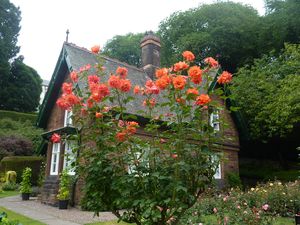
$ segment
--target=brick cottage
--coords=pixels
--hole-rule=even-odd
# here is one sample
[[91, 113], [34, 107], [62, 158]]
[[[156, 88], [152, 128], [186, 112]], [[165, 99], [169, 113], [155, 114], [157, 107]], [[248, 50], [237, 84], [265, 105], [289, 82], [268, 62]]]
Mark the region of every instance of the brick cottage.
[[[81, 48], [71, 43], [65, 42], [60, 53], [49, 87], [39, 113], [37, 125], [46, 131], [43, 135], [44, 139], [48, 140], [54, 132], [62, 134], [76, 132], [72, 124], [71, 112], [65, 111], [57, 106], [56, 102], [61, 93], [60, 90], [63, 83], [70, 80], [69, 74], [73, 71], [77, 71], [83, 66], [89, 64], [94, 65], [97, 61], [96, 56], [86, 49]], [[118, 67], [126, 67], [128, 70], [128, 77], [131, 81], [133, 86], [137, 85], [143, 86], [148, 79], [155, 79], [155, 71], [160, 65], [160, 39], [151, 32], [147, 32], [141, 41], [142, 59], [142, 69], [101, 55], [107, 74], [114, 73]], [[238, 165], [239, 137], [238, 132], [230, 113], [226, 110], [211, 114], [211, 124], [214, 128], [216, 132], [220, 132], [225, 137], [223, 143], [215, 143], [216, 151], [222, 151], [225, 159], [221, 162], [217, 171], [215, 177], [220, 183], [224, 183], [227, 172], [238, 172]], [[54, 143], [45, 141], [43, 148], [47, 157], [45, 181], [42, 189], [41, 200], [44, 204], [57, 205], [58, 201], [56, 197], [59, 184], [59, 175], [62, 170], [70, 164], [70, 160], [73, 160], [75, 156], [70, 157], [72, 150], [72, 145], [68, 143]], [[81, 197], [81, 188], [84, 184], [84, 180], [79, 180], [73, 190], [73, 202], [78, 205]], [[141, 106], [140, 102], [132, 102], [129, 108], [129, 113], [137, 115]], [[148, 134], [139, 128], [138, 134], [146, 138]], [[219, 122], [219, 118], [226, 122], [228, 126], [222, 128]], [[212, 89], [217, 85], [216, 80], [210, 84]], [[220, 103], [224, 105], [223, 99], [217, 99]], [[70, 174], [75, 174], [71, 170]]]

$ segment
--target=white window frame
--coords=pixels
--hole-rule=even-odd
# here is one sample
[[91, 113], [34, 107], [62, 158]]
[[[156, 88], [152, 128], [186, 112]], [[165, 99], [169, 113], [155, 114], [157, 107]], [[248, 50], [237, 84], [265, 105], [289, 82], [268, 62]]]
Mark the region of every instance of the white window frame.
[[220, 130], [220, 123], [219, 118], [220, 120], [219, 111], [213, 111], [210, 115], [210, 126], [213, 127], [214, 131], [215, 132], [221, 131]]
[[60, 160], [60, 150], [61, 144], [59, 143], [53, 143], [52, 147], [51, 162], [50, 171], [50, 175], [58, 175], [59, 164]]
[[[221, 161], [219, 161], [218, 168], [217, 166], [216, 171], [213, 177], [216, 179], [222, 179], [222, 174]], [[217, 160], [219, 157], [217, 156], [213, 156], [212, 159], [213, 162]]]
[[65, 143], [64, 150], [64, 164], [63, 168], [68, 170], [68, 174], [71, 175], [75, 175], [75, 169], [70, 166], [72, 162], [74, 162], [76, 158], [75, 154], [73, 153], [73, 149], [75, 145], [75, 141], [68, 141]]
[[65, 109], [64, 123], [64, 127], [71, 126], [72, 126], [72, 121], [73, 123], [72, 119], [72, 115], [73, 115], [72, 111], [66, 110]]

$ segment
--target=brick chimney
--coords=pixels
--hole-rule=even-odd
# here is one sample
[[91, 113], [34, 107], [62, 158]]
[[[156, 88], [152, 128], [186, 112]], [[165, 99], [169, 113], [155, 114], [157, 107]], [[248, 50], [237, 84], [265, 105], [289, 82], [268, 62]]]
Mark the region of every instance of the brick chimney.
[[152, 31], [148, 31], [142, 39], [140, 43], [142, 54], [141, 52], [142, 62], [142, 66], [144, 70], [150, 78], [154, 80], [155, 78], [155, 73], [156, 69], [160, 67], [160, 50], [161, 46], [159, 37], [155, 36], [153, 32]]

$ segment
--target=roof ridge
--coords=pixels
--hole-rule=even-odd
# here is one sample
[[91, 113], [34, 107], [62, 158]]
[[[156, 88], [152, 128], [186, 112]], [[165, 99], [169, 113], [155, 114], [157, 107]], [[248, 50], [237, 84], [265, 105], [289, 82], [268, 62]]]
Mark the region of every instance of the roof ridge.
[[[147, 75], [143, 68], [139, 68], [133, 65], [131, 65], [127, 63], [121, 61], [117, 59], [111, 58], [107, 56], [103, 55], [100, 55], [100, 57], [113, 62], [124, 65], [124, 66], [129, 67], [131, 68], [139, 71], [145, 73], [145, 75]], [[78, 46], [76, 44], [68, 42], [64, 42], [64, 45], [69, 45], [67, 46], [73, 47], [86, 52], [90, 54], [95, 54], [93, 53], [89, 50], [86, 48]]]

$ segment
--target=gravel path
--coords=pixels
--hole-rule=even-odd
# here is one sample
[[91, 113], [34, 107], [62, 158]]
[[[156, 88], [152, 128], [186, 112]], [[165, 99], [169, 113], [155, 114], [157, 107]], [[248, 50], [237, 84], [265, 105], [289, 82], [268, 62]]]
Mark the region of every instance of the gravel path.
[[59, 210], [58, 208], [42, 204], [34, 198], [32, 198], [28, 201], [22, 201], [20, 196], [10, 196], [12, 197], [0, 198], [0, 206], [1, 206], [13, 211], [31, 218], [42, 222], [49, 225], [76, 225], [89, 223], [93, 222], [104, 221], [109, 221], [117, 218], [110, 212], [101, 212], [98, 217], [94, 217], [92, 212], [82, 211], [76, 208], [72, 208], [65, 210]]

